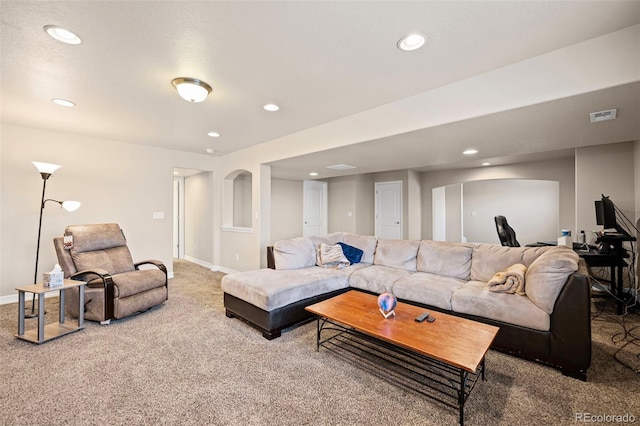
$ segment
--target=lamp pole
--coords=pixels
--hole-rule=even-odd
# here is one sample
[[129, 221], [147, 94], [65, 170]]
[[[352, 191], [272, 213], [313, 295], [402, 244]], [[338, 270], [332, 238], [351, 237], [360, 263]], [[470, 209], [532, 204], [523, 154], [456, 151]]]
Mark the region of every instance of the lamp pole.
[[[40, 211], [36, 255], [34, 277], [34, 284], [38, 283], [38, 267], [40, 246], [43, 212], [47, 201], [52, 201], [56, 202], [69, 211], [74, 211], [80, 206], [80, 202], [68, 201], [63, 202], [51, 199], [45, 199], [46, 187], [47, 179], [61, 166], [54, 164], [38, 162], [33, 162], [34, 166], [38, 169], [43, 180], [43, 186], [40, 207]], [[33, 294], [31, 312], [25, 314], [25, 318], [33, 318], [39, 316], [35, 311], [35, 293]], [[39, 297], [43, 297], [41, 294]]]
[[[34, 279], [33, 283], [36, 284], [37, 282], [37, 277], [39, 257], [41, 234], [43, 212], [45, 204], [45, 200], [46, 184], [48, 179], [51, 175], [51, 173], [41, 172], [43, 183], [42, 195], [40, 205], [40, 211], [38, 233], [36, 254], [34, 275]], [[37, 316], [37, 314], [35, 311], [35, 292], [32, 298], [32, 303], [31, 312], [25, 314], [25, 318], [33, 318]]]

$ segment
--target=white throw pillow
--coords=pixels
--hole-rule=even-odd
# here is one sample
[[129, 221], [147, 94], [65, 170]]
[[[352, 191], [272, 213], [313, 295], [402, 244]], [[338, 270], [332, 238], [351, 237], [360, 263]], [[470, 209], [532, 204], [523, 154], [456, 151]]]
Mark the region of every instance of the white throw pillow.
[[317, 257], [316, 262], [317, 266], [328, 268], [335, 268], [339, 269], [343, 267], [348, 266], [350, 263], [344, 254], [341, 246], [337, 244], [333, 245], [329, 245], [321, 243], [317, 250]]

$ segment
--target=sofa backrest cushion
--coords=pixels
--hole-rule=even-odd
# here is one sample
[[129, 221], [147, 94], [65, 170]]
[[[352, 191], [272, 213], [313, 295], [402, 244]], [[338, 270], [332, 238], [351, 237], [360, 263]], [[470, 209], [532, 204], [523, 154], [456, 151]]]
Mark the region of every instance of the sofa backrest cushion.
[[417, 263], [416, 258], [420, 241], [416, 240], [384, 239], [379, 239], [374, 257], [374, 264], [415, 272]]
[[498, 272], [502, 272], [512, 265], [519, 263], [528, 267], [542, 254], [547, 251], [550, 247], [510, 247], [493, 244], [485, 244], [481, 243], [474, 246], [471, 264], [471, 272], [470, 276], [471, 280], [487, 282]]
[[374, 263], [374, 256], [376, 249], [378, 241], [377, 237], [373, 236], [366, 236], [349, 233], [343, 233], [343, 242], [351, 246], [358, 248], [363, 251], [363, 255], [361, 259], [361, 263]]
[[525, 291], [530, 300], [534, 302], [538, 307], [550, 315], [553, 311], [557, 297], [564, 286], [570, 274], [578, 270], [578, 265], [579, 257], [571, 248], [563, 246], [557, 246], [549, 249], [535, 260], [528, 268], [525, 277]]
[[470, 276], [472, 255], [473, 251], [473, 244], [461, 243], [454, 243], [426, 240], [420, 241], [417, 257], [417, 271], [430, 273], [464, 280], [468, 280]]
[[275, 269], [283, 270], [298, 269], [316, 265], [316, 250], [311, 239], [306, 237], [298, 237], [291, 239], [278, 241], [274, 243], [273, 248]]
[[319, 236], [310, 236], [309, 238], [312, 242], [316, 250], [320, 247], [321, 244], [325, 244], [331, 246], [335, 245], [339, 242], [343, 241], [343, 232], [335, 232], [330, 234]]

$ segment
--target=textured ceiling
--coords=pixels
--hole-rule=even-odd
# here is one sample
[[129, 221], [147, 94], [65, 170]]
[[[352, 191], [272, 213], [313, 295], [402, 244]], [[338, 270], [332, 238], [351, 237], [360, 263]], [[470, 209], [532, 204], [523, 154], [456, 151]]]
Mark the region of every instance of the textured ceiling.
[[[639, 1], [554, 2], [526, 1], [419, 2], [233, 1], [1, 1], [1, 122], [204, 154], [207, 147], [222, 155], [350, 116], [637, 24], [640, 20]], [[179, 99], [170, 81], [179, 76], [197, 77], [213, 85], [213, 92], [204, 103], [192, 104]], [[61, 25], [79, 34], [84, 42], [77, 46], [66, 45], [49, 38], [42, 29], [47, 24]], [[410, 53], [397, 50], [397, 39], [412, 31], [422, 31], [430, 39], [424, 48]], [[76, 101], [75, 108], [58, 107], [49, 101], [55, 97]], [[260, 107], [270, 101], [282, 106], [278, 113], [268, 113]], [[205, 134], [213, 129], [223, 135], [215, 140]]]

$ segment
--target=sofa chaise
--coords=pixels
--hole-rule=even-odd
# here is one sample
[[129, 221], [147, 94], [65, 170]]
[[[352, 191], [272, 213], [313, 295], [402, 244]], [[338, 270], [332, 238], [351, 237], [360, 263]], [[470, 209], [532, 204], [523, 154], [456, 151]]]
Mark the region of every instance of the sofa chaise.
[[[394, 240], [344, 233], [335, 233], [318, 237], [301, 237], [277, 242], [267, 250], [268, 268], [229, 274], [222, 278], [226, 315], [244, 320], [260, 330], [267, 339], [279, 337], [283, 329], [311, 318], [311, 314], [303, 310], [306, 306], [352, 289], [378, 294], [390, 291], [401, 301], [490, 324], [501, 328], [491, 348], [527, 359], [538, 361], [559, 369], [566, 375], [584, 380], [591, 361], [590, 288], [586, 266], [572, 250], [566, 247], [508, 247], [490, 244], [451, 243], [426, 240]], [[361, 261], [342, 267], [319, 267], [318, 249], [339, 244], [362, 250]], [[523, 276], [524, 291], [522, 295], [490, 290], [488, 282], [514, 265], [522, 266], [527, 273]]]

